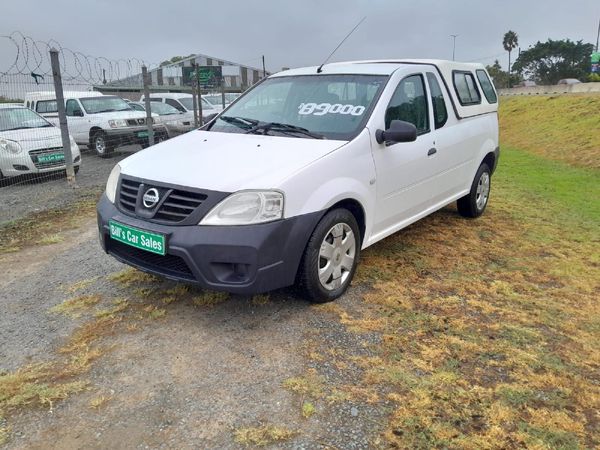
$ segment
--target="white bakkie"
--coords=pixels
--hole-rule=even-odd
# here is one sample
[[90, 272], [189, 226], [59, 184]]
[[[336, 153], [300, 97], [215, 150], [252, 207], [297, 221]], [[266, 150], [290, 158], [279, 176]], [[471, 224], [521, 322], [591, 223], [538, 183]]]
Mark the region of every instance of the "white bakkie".
[[492, 176], [499, 158], [496, 92], [483, 65], [433, 60], [387, 60], [338, 63], [279, 72], [260, 82], [206, 126], [126, 158], [113, 169], [98, 207], [99, 232], [104, 250], [121, 261], [145, 271], [210, 288], [245, 294], [262, 292], [298, 283], [311, 301], [331, 301], [344, 293], [353, 278], [361, 250], [456, 200], [460, 215], [473, 218], [482, 214], [488, 204]]
[[[92, 148], [99, 157], [109, 157], [115, 148], [123, 145], [138, 144], [146, 148], [149, 144], [149, 136], [145, 112], [134, 111], [122, 98], [89, 91], [64, 91], [65, 109], [69, 130], [77, 143]], [[58, 111], [56, 96], [52, 90], [48, 92], [33, 92], [26, 94], [24, 104], [59, 127]], [[166, 130], [156, 119], [152, 119], [155, 142], [168, 139]]]

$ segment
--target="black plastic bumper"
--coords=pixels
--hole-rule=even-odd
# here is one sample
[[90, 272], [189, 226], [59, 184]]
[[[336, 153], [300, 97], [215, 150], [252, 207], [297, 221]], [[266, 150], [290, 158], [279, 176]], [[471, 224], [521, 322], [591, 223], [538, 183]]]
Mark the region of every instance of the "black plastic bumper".
[[[242, 294], [261, 293], [293, 284], [305, 246], [323, 212], [318, 212], [264, 224], [240, 226], [164, 226], [124, 215], [103, 195], [97, 207], [100, 238], [103, 249], [120, 261], [144, 271], [180, 281], [192, 282], [206, 288]], [[163, 256], [134, 248], [110, 238], [108, 223], [111, 219], [130, 226], [165, 235], [167, 244], [167, 254]]]

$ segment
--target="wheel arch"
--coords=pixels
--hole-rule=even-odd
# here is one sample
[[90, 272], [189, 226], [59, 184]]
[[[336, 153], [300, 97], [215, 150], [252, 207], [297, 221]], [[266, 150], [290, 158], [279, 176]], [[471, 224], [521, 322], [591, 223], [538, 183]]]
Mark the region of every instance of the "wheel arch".
[[359, 227], [360, 235], [360, 247], [364, 241], [366, 232], [366, 217], [364, 208], [360, 202], [353, 198], [346, 198], [339, 201], [327, 209], [327, 212], [339, 208], [343, 208], [349, 211], [353, 215], [356, 220]]
[[90, 128], [89, 135], [89, 142], [91, 146], [92, 144], [92, 140], [94, 135], [98, 132], [102, 132], [104, 131], [101, 127], [95, 126], [94, 126]]
[[488, 152], [484, 157], [480, 165], [484, 163], [486, 163], [490, 169], [490, 173], [492, 174], [494, 173], [498, 163], [499, 153], [499, 147], [495, 147], [497, 148], [493, 151]]

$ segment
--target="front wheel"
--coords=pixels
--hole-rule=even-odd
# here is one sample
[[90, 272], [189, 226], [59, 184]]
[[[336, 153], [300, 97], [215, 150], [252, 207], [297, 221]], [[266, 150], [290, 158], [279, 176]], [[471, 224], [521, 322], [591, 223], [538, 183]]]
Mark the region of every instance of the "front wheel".
[[463, 217], [474, 218], [481, 216], [485, 210], [488, 203], [491, 187], [491, 173], [489, 167], [486, 163], [482, 163], [477, 172], [472, 184], [469, 194], [461, 198], [457, 201], [458, 211]]
[[93, 135], [92, 140], [92, 146], [97, 155], [102, 158], [106, 158], [112, 153], [113, 149], [109, 144], [106, 135], [103, 131], [98, 131]]
[[321, 220], [313, 232], [307, 244], [302, 260], [299, 275], [299, 282], [311, 301], [318, 303], [330, 302], [341, 296], [347, 289], [352, 279], [356, 269], [360, 252], [361, 241], [360, 234], [356, 220], [350, 211], [340, 208], [328, 212]]

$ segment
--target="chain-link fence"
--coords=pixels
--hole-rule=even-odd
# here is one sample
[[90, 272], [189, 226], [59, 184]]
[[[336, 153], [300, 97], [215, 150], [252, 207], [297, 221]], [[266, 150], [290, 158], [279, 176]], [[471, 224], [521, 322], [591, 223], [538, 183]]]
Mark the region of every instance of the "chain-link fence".
[[[116, 161], [126, 154], [193, 130], [221, 111], [245, 89], [265, 76], [267, 72], [200, 55], [195, 55], [165, 64], [151, 64], [136, 58], [113, 60], [65, 48], [55, 41], [38, 41], [18, 33], [0, 36], [0, 55], [10, 55], [0, 61], [0, 187], [10, 186], [12, 190], [23, 187], [56, 185], [59, 179], [61, 190], [68, 186], [103, 184]], [[230, 71], [235, 65], [237, 73]]]

